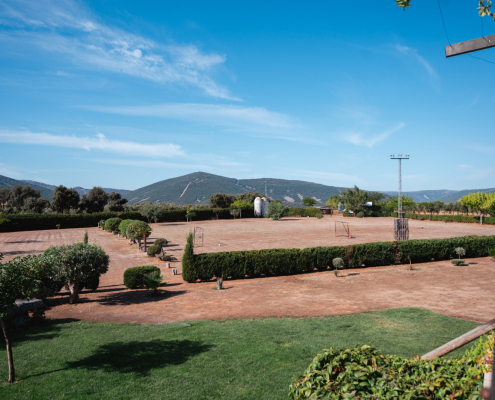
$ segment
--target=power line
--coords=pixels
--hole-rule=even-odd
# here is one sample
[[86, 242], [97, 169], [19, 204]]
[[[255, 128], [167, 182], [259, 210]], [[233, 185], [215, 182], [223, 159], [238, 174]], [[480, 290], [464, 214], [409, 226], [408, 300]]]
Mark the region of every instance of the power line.
[[[449, 45], [453, 50], [453, 48], [451, 44], [446, 26], [445, 21], [440, 3], [440, 0], [437, 0], [437, 2], [439, 9], [444, 29]], [[495, 62], [490, 61], [483, 58], [474, 56], [470, 54], [468, 54], [469, 57], [483, 61], [484, 61], [491, 64], [495, 64]], [[482, 37], [484, 37], [483, 22], [483, 17], [480, 16], [481, 20]]]

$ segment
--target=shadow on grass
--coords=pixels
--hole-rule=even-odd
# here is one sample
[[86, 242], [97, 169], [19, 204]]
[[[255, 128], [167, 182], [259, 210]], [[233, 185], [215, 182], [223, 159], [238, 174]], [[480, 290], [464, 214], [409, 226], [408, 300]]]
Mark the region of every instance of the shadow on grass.
[[134, 373], [141, 376], [147, 376], [152, 369], [159, 369], [169, 365], [178, 365], [187, 361], [188, 359], [201, 353], [208, 351], [214, 346], [188, 340], [177, 340], [173, 341], [153, 340], [146, 342], [137, 341], [125, 342], [117, 342], [101, 345], [93, 354], [78, 361], [67, 363], [67, 368], [72, 369], [102, 370], [108, 373]]
[[[12, 342], [16, 343], [28, 341], [32, 342], [42, 340], [52, 339], [58, 336], [61, 330], [63, 324], [80, 321], [78, 319], [66, 318], [67, 319], [47, 320], [40, 323], [34, 323], [29, 326], [15, 328], [10, 330], [12, 333]], [[3, 335], [0, 341], [0, 345], [4, 344]]]

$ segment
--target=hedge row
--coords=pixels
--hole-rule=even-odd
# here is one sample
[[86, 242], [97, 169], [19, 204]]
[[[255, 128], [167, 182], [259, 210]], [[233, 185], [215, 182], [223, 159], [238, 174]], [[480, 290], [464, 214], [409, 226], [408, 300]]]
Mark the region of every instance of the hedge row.
[[23, 231], [40, 230], [57, 229], [57, 225], [60, 225], [60, 229], [74, 228], [97, 227], [100, 220], [106, 220], [111, 218], [132, 219], [147, 221], [139, 212], [101, 212], [103, 213], [81, 214], [22, 214], [2, 215], [6, 221], [0, 224], [0, 232], [12, 232]]
[[306, 208], [302, 208], [290, 207], [286, 213], [285, 212], [284, 216], [289, 217], [308, 217], [323, 218], [323, 215], [320, 209], [314, 207]]
[[188, 240], [183, 259], [182, 269], [183, 279], [188, 282], [206, 281], [216, 277], [239, 279], [250, 277], [297, 274], [319, 270], [333, 269], [332, 262], [333, 258], [343, 258], [346, 268], [372, 267], [392, 265], [396, 263], [420, 263], [424, 262], [446, 260], [456, 256], [454, 249], [462, 246], [466, 251], [465, 257], [469, 258], [484, 257], [489, 255], [489, 250], [495, 248], [495, 236], [471, 236], [443, 239], [413, 240], [390, 242], [377, 242], [358, 244], [346, 246], [320, 247], [301, 249], [275, 249], [240, 251], [199, 254], [193, 254], [191, 234]]
[[[405, 218], [414, 219], [420, 219], [436, 221], [453, 222], [478, 223], [480, 223], [480, 217], [476, 216], [452, 215], [438, 215], [406, 213], [404, 215]], [[483, 217], [483, 224], [495, 224], [495, 217]], [[395, 212], [391, 213], [391, 217], [397, 217], [397, 213]]]

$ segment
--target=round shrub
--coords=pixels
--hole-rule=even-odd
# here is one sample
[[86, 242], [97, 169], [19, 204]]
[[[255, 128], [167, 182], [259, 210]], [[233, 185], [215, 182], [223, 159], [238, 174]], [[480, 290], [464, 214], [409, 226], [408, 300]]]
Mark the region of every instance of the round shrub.
[[147, 249], [147, 253], [148, 257], [154, 257], [161, 252], [161, 247], [154, 244], [154, 245], [149, 246]]
[[461, 259], [455, 259], [451, 260], [451, 262], [453, 265], [459, 266], [464, 264], [465, 262], [465, 260]]
[[151, 273], [156, 273], [156, 272], [160, 273], [160, 269], [158, 267], [150, 265], [144, 266], [138, 266], [129, 268], [125, 271], [124, 276], [124, 284], [127, 288], [132, 289], [137, 289], [146, 287], [145, 283], [146, 277]]
[[167, 245], [168, 243], [168, 241], [166, 239], [162, 238], [157, 238], [154, 243], [154, 245], [159, 246], [161, 248]]
[[104, 227], [105, 230], [111, 232], [117, 232], [119, 228], [119, 226], [122, 221], [120, 218], [111, 218], [107, 220], [106, 221]]
[[98, 223], [98, 228], [104, 229], [104, 227], [106, 220], [100, 220]]
[[123, 237], [127, 237], [127, 229], [130, 224], [136, 221], [136, 220], [129, 219], [125, 219], [120, 222], [118, 229]]
[[152, 231], [150, 226], [146, 223], [142, 221], [134, 221], [128, 225], [126, 232], [126, 234], [129, 239], [136, 240], [141, 240], [145, 237], [149, 237]]
[[360, 211], [362, 212], [358, 212], [356, 215], [357, 218], [364, 218], [365, 214], [364, 216], [364, 212]]

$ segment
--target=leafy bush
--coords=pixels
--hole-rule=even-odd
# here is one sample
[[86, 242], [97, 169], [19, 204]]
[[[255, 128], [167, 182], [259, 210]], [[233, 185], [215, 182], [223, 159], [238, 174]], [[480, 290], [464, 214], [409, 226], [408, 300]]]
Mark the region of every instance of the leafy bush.
[[356, 216], [358, 218], [364, 218], [365, 215], [364, 212], [361, 211], [357, 213]]
[[122, 221], [120, 218], [110, 218], [105, 222], [104, 229], [109, 232], [116, 232], [119, 230], [119, 226]]
[[145, 222], [141, 221], [134, 221], [128, 225], [126, 231], [126, 236], [130, 239], [139, 241], [146, 237], [149, 237], [152, 231], [150, 226]]
[[106, 220], [100, 220], [98, 223], [98, 228], [104, 229], [104, 227]]
[[284, 216], [297, 217], [314, 217], [319, 219], [324, 217], [320, 209], [312, 207], [313, 208], [301, 208], [289, 207], [284, 215]]
[[455, 265], [459, 266], [464, 264], [465, 262], [465, 260], [461, 259], [455, 259], [451, 260], [451, 262], [454, 266]]
[[167, 254], [163, 252], [162, 254], [157, 257], [162, 261], [168, 262], [172, 260], [172, 256]]
[[277, 220], [281, 219], [288, 210], [288, 206], [287, 208], [283, 203], [274, 202], [270, 202], [268, 206], [268, 208], [267, 217], [272, 219], [273, 220]]
[[[451, 215], [422, 214], [406, 213], [404, 216], [406, 218], [413, 219], [438, 221], [451, 222], [477, 223], [481, 222], [478, 216]], [[483, 217], [483, 224], [495, 224], [495, 217]], [[394, 212], [390, 214], [392, 217], [397, 218], [397, 214], [398, 213]]]
[[79, 242], [71, 245], [53, 246], [45, 250], [43, 254], [54, 257], [56, 260], [55, 264], [58, 270], [58, 275], [67, 283], [70, 293], [70, 303], [76, 303], [78, 300], [78, 295], [83, 286], [94, 287], [96, 281], [100, 276], [108, 271], [109, 258], [101, 247], [96, 245], [84, 244]]
[[121, 236], [128, 238], [127, 237], [127, 229], [129, 225], [133, 222], [137, 221], [138, 220], [130, 219], [125, 219], [120, 222], [118, 229], [120, 232]]
[[154, 290], [153, 291], [153, 295], [158, 295], [159, 293], [158, 288], [161, 286], [162, 282], [163, 276], [160, 271], [154, 271], [152, 272], [144, 275], [144, 277], [143, 281], [146, 288]]
[[321, 247], [302, 249], [274, 249], [193, 254], [192, 234], [189, 235], [182, 262], [182, 276], [186, 282], [205, 281], [221, 276], [225, 278], [240, 279], [247, 276], [252, 277], [294, 274], [313, 271], [316, 267], [319, 271], [327, 270], [335, 258], [342, 258], [345, 268], [354, 268], [384, 266], [400, 263], [404, 264], [415, 263], [422, 263], [432, 261], [449, 260], [455, 256], [455, 248], [462, 247], [466, 250], [466, 257], [472, 258], [479, 257], [487, 257], [489, 249], [495, 248], [495, 236], [471, 236], [443, 239], [411, 240], [392, 242], [374, 242], [347, 246]]
[[155, 238], [154, 245], [161, 247], [160, 248], [160, 249], [168, 244], [168, 241], [166, 239], [162, 238], [157, 238], [156, 240]]
[[149, 246], [147, 249], [147, 253], [148, 257], [154, 257], [158, 254], [161, 253], [161, 247], [154, 244], [154, 245]]
[[432, 360], [424, 360], [417, 358], [409, 359], [392, 355], [386, 355], [367, 345], [362, 346], [356, 345], [353, 349], [339, 350], [331, 348], [316, 356], [303, 375], [290, 386], [289, 399], [389, 399], [393, 398], [424, 399], [444, 399], [448, 398], [471, 399], [481, 399], [480, 392], [483, 387], [483, 373], [492, 370], [492, 365], [485, 366], [485, 356], [493, 347], [493, 333], [490, 337], [485, 337], [463, 356], [448, 359], [438, 357]]
[[160, 269], [158, 267], [150, 265], [144, 266], [138, 266], [129, 268], [125, 270], [124, 277], [124, 284], [127, 288], [132, 289], [137, 289], [146, 287], [145, 282], [145, 276], [151, 273], [156, 272], [160, 273]]

